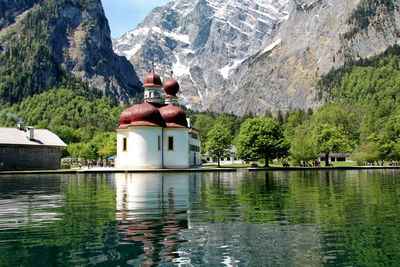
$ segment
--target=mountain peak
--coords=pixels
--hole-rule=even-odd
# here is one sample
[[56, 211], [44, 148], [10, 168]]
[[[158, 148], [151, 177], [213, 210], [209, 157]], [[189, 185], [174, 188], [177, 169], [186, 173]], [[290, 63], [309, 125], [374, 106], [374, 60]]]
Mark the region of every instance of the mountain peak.
[[6, 51], [17, 51], [25, 56], [17, 59], [23, 61], [18, 64], [26, 74], [32, 87], [37, 89], [25, 89], [25, 91], [38, 92], [49, 89], [56, 84], [57, 80], [62, 80], [65, 73], [70, 73], [88, 82], [89, 87], [94, 87], [103, 91], [105, 95], [116, 98], [121, 102], [129, 102], [134, 95], [142, 90], [141, 85], [131, 64], [123, 57], [118, 56], [113, 52], [110, 31], [100, 0], [76, 1], [25, 0], [21, 1], [5, 1], [0, 7], [0, 23], [3, 27], [1, 31], [2, 38], [1, 43], [3, 50], [0, 68], [8, 68], [4, 62], [15, 60], [11, 54]]
[[[350, 58], [354, 58], [362, 54], [365, 58], [400, 40], [396, 33], [399, 26], [399, 2], [396, 9], [391, 8], [393, 19], [386, 19], [379, 27], [379, 13], [366, 28], [359, 32], [352, 31], [353, 26], [348, 23], [353, 14], [375, 14], [376, 12], [355, 12], [359, 8], [369, 1], [324, 0], [177, 0], [152, 11], [139, 26], [122, 37], [113, 41], [113, 49], [119, 55], [126, 56], [138, 72], [139, 77], [144, 77], [152, 62], [156, 62], [157, 71], [163, 77], [168, 77], [169, 70], [173, 70], [181, 85], [180, 102], [190, 108], [220, 112], [233, 112], [240, 115], [250, 112], [262, 115], [266, 110], [285, 111], [296, 108], [309, 108], [321, 104], [315, 101], [315, 86], [320, 78], [334, 68], [340, 67]], [[346, 40], [347, 32], [354, 32], [354, 36]], [[385, 5], [386, 1], [377, 3], [377, 5]], [[382, 14], [385, 18], [389, 14]]]
[[178, 0], [163, 7], [153, 10], [139, 26], [118, 39], [113, 40], [114, 51], [121, 56], [126, 56], [138, 72], [139, 77], [144, 77], [150, 66], [150, 62], [156, 62], [157, 71], [166, 78], [171, 68], [182, 85], [181, 102], [192, 108], [202, 109], [224, 85], [234, 69], [238, 64], [251, 55], [268, 46], [272, 40], [271, 35], [277, 24], [288, 18], [288, 0], [279, 1], [273, 0], [269, 1], [253, 0], [237, 1], [231, 0], [227, 1], [219, 0], [214, 1], [204, 0]]

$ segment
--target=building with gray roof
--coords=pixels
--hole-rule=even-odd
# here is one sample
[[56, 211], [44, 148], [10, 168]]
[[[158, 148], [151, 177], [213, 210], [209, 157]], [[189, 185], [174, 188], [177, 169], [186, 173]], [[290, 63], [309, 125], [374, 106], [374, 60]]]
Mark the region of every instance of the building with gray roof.
[[0, 171], [11, 170], [52, 170], [60, 168], [61, 154], [61, 148], [67, 146], [57, 135], [46, 129], [35, 129], [31, 127], [24, 128], [20, 123], [17, 128], [6, 128], [0, 127]]

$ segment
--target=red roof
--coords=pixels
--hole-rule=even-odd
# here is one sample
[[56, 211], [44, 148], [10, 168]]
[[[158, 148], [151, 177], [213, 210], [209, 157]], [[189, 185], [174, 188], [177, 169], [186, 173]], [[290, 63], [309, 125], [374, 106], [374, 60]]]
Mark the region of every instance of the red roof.
[[159, 76], [152, 70], [145, 78], [144, 80], [143, 87], [161, 87], [161, 80]]
[[162, 117], [166, 123], [167, 127], [188, 127], [185, 112], [180, 108], [171, 104], [167, 104], [169, 105], [164, 106], [159, 109]]
[[179, 88], [180, 88], [178, 83], [175, 79], [171, 78], [165, 82], [164, 86], [164, 90], [167, 95], [168, 95], [177, 96], [175, 95], [179, 92]]
[[[156, 103], [152, 103], [144, 102], [146, 103], [133, 105], [132, 107], [126, 109], [121, 113], [119, 129], [131, 126], [147, 126], [170, 127], [188, 127], [185, 112], [180, 108], [171, 104], [163, 105]], [[161, 87], [161, 79], [153, 70], [145, 77], [143, 87]], [[171, 77], [164, 85], [164, 89], [168, 96], [175, 97], [179, 90], [179, 83]]]
[[186, 116], [185, 112], [180, 108], [171, 104], [165, 105], [160, 105], [155, 103], [151, 103], [145, 102], [146, 103], [134, 105], [123, 111], [120, 116], [120, 122], [119, 129], [126, 128], [130, 126], [146, 126], [169, 127], [188, 127]]
[[155, 104], [146, 102], [142, 104], [135, 105], [123, 111], [120, 116], [120, 126], [117, 128], [125, 128], [129, 126], [151, 126], [166, 127], [165, 121], [162, 117], [158, 108]]

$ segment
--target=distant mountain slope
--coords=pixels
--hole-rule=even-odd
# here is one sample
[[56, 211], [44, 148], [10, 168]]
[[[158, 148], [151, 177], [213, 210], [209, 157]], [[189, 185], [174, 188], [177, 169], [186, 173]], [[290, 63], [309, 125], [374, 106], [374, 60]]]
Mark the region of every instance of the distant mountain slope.
[[121, 55], [126, 55], [139, 73], [148, 71], [149, 67], [144, 62], [155, 62], [162, 75], [169, 77], [168, 69], [172, 68], [182, 85], [181, 101], [189, 107], [243, 115], [249, 112], [263, 114], [266, 110], [285, 111], [297, 108], [306, 108], [318, 106], [323, 102], [318, 99], [315, 87], [320, 79], [333, 69], [337, 69], [351, 60], [370, 57], [382, 53], [387, 47], [400, 42], [400, 2], [392, 0], [244, 0], [217, 1], [196, 0], [178, 0], [161, 8], [156, 9], [134, 30], [129, 32], [113, 43], [114, 50]]
[[339, 100], [351, 103], [359, 103], [376, 108], [381, 105], [388, 104], [392, 107], [399, 107], [400, 102], [400, 45], [396, 45], [388, 48], [384, 53], [366, 60], [362, 60], [350, 62], [345, 66], [335, 70], [330, 71], [324, 78], [319, 81], [317, 88], [319, 93], [319, 97], [331, 100]]
[[[372, 1], [368, 0], [354, 1], [344, 1], [340, 0], [324, 1], [319, 0], [292, 6], [289, 19], [281, 26], [275, 38], [282, 41], [271, 50], [265, 53], [261, 52], [251, 57], [237, 68], [221, 94], [214, 99], [210, 106], [215, 111], [229, 111], [234, 110], [241, 115], [250, 112], [261, 114], [267, 109], [274, 111], [280, 110], [285, 111], [297, 108], [303, 108], [314, 107], [322, 103], [316, 96], [318, 92], [314, 89], [320, 79], [333, 69], [337, 69], [350, 61], [373, 56], [381, 53], [389, 46], [399, 42], [400, 16], [398, 2], [390, 1]], [[372, 22], [360, 27], [360, 20]], [[397, 8], [392, 8], [393, 4]]]
[[201, 109], [208, 106], [210, 102], [222, 89], [228, 80], [231, 73], [239, 64], [249, 56], [268, 46], [273, 40], [272, 36], [274, 31], [280, 23], [288, 18], [287, 4], [289, 0], [272, 1], [258, 0], [231, 1], [221, 0], [178, 0], [163, 7], [154, 9], [138, 27], [113, 42], [114, 51], [120, 55], [126, 56], [134, 66], [140, 76], [145, 75], [151, 67], [151, 62], [155, 62], [156, 69], [165, 79], [169, 78], [171, 68], [181, 84], [182, 92], [180, 102], [185, 104], [189, 107]]
[[113, 53], [109, 27], [100, 0], [59, 0], [55, 1], [45, 0], [27, 0], [21, 1], [1, 0], [0, 5], [0, 43], [1, 47], [0, 64], [0, 93], [3, 103], [17, 103], [27, 96], [49, 90], [64, 80], [69, 72], [88, 82], [90, 87], [95, 87], [103, 91], [107, 96], [116, 98], [120, 101], [127, 102], [142, 90], [140, 82], [131, 64], [123, 57], [118, 56]]

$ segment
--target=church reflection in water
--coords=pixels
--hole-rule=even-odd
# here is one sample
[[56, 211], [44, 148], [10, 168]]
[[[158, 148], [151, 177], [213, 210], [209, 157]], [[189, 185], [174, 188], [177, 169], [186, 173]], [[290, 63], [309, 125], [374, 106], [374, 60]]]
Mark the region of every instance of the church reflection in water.
[[[200, 174], [176, 173], [171, 174], [165, 173], [117, 173], [115, 177], [116, 198], [118, 229], [120, 246], [131, 245], [132, 250], [138, 250], [140, 245], [142, 252], [142, 256], [128, 262], [128, 264], [150, 266], [156, 264], [176, 262], [180, 256], [178, 250], [179, 243], [186, 242], [180, 236], [181, 231], [188, 228], [188, 224], [191, 205], [196, 205], [200, 184]], [[131, 256], [133, 251], [127, 251]]]

